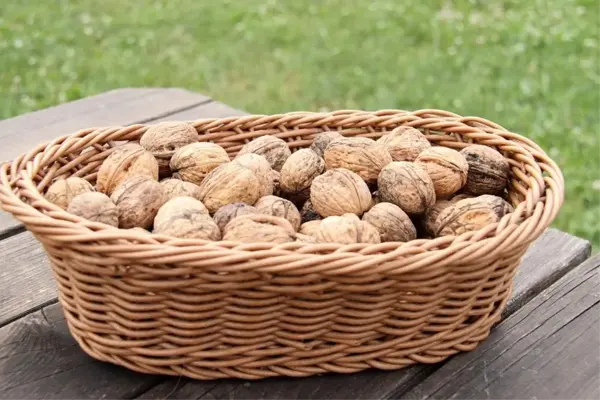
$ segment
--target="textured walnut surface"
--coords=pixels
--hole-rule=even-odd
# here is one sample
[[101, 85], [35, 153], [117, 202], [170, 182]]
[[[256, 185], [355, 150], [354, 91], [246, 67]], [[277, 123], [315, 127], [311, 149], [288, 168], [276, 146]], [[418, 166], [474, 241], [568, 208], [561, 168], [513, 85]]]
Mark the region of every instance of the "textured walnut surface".
[[207, 174], [219, 166], [229, 162], [230, 160], [226, 151], [221, 147], [213, 143], [197, 142], [182, 147], [175, 152], [172, 157], [170, 163], [170, 167], [173, 173], [173, 177], [199, 185], [202, 183]]
[[298, 195], [305, 192], [304, 199], [308, 198], [310, 187], [314, 179], [324, 171], [325, 165], [325, 161], [313, 151], [309, 149], [301, 149], [291, 155], [284, 164], [280, 172], [280, 185], [281, 191], [289, 195]]
[[439, 215], [437, 219], [436, 236], [453, 235], [459, 235], [464, 233], [481, 229], [486, 226], [498, 222], [505, 215], [512, 212], [512, 207], [503, 199], [497, 196], [489, 195], [483, 195], [478, 197], [462, 199], [445, 208]]
[[158, 164], [154, 156], [139, 145], [134, 143], [129, 143], [121, 146], [115, 147], [111, 154], [103, 161], [98, 171], [96, 183], [97, 190], [110, 196], [117, 186], [131, 176], [142, 175], [151, 177], [157, 181], [159, 174], [159, 169]]
[[199, 138], [196, 129], [190, 124], [183, 122], [175, 122], [167, 121], [149, 127], [140, 139], [140, 145], [155, 156], [158, 163], [160, 176], [168, 176], [170, 172], [169, 164], [171, 158], [176, 150], [186, 145], [196, 142]]
[[190, 182], [186, 182], [178, 179], [166, 179], [160, 182], [164, 189], [167, 200], [177, 197], [186, 196], [195, 198], [199, 200], [200, 198], [200, 187]]
[[242, 202], [237, 202], [235, 203], [229, 204], [221, 207], [214, 213], [213, 218], [215, 222], [218, 226], [221, 231], [223, 231], [226, 225], [234, 218], [241, 215], [254, 214], [258, 213], [258, 210], [254, 207]]
[[436, 146], [425, 150], [420, 153], [416, 160], [417, 163], [425, 168], [434, 184], [436, 196], [439, 199], [447, 198], [461, 189], [465, 185], [469, 166], [464, 156], [457, 151], [446, 147]]
[[290, 201], [273, 195], [269, 195], [261, 198], [255, 203], [255, 208], [259, 213], [283, 218], [289, 221], [295, 230], [299, 229], [301, 222], [301, 217], [299, 212], [295, 205]]
[[509, 163], [499, 152], [490, 147], [479, 145], [471, 145], [459, 151], [465, 158], [469, 166], [467, 177], [467, 181], [463, 189], [467, 193], [475, 195], [491, 194], [492, 195], [501, 195], [507, 186], [509, 174]]
[[147, 229], [151, 226], [158, 210], [162, 206], [166, 200], [163, 186], [157, 181], [150, 177], [143, 175], [137, 175], [129, 178], [116, 188], [110, 198], [112, 202], [116, 205], [119, 213], [119, 228], [128, 228], [139, 227]]
[[74, 197], [67, 208], [67, 212], [91, 221], [98, 222], [113, 226], [118, 228], [119, 222], [119, 216], [117, 207], [113, 203], [107, 195], [99, 192], [85, 192]]
[[253, 171], [259, 181], [260, 187], [259, 197], [261, 197], [273, 194], [274, 188], [274, 181], [271, 172], [272, 170], [270, 165], [266, 158], [260, 155], [252, 153], [246, 153], [235, 158], [234, 162], [239, 164]]
[[312, 184], [310, 197], [314, 210], [321, 215], [325, 217], [350, 213], [361, 214], [367, 210], [371, 204], [371, 194], [367, 185], [358, 175], [346, 169], [339, 168], [329, 170], [314, 179]]
[[354, 214], [345, 214], [341, 216], [330, 216], [321, 221], [316, 237], [317, 241], [323, 243], [339, 243], [343, 244], [360, 243], [381, 243], [380, 235], [376, 228], [367, 222], [361, 220]]
[[291, 155], [291, 151], [285, 141], [273, 136], [266, 135], [257, 138], [248, 143], [239, 151], [238, 156], [248, 153], [253, 153], [264, 156], [274, 170], [280, 171], [287, 158]]
[[436, 199], [434, 185], [430, 177], [425, 169], [419, 165], [409, 162], [392, 162], [385, 167], [381, 172], [378, 179], [378, 196], [381, 201], [395, 204], [408, 214], [413, 215], [417, 215], [422, 214], [435, 203]]
[[215, 241], [221, 239], [221, 232], [217, 225], [210, 216], [207, 209], [199, 200], [189, 197], [175, 197], [167, 202], [159, 209], [154, 220], [154, 233], [167, 235], [179, 238], [198, 239], [212, 240]]
[[431, 145], [425, 136], [418, 130], [414, 128], [406, 126], [401, 126], [396, 128], [389, 133], [382, 136], [377, 142], [385, 146], [394, 161], [414, 161], [422, 151], [431, 147]]
[[417, 238], [417, 233], [414, 224], [406, 213], [399, 207], [391, 203], [383, 202], [374, 206], [362, 216], [362, 220], [374, 226], [378, 230], [382, 242], [395, 241], [406, 242]]
[[225, 226], [222, 239], [227, 240], [251, 243], [257, 242], [282, 243], [296, 241], [296, 234], [291, 224], [284, 218], [261, 214], [249, 214], [236, 217]]
[[392, 161], [391, 157], [385, 146], [381, 145], [370, 139], [358, 137], [350, 138], [344, 137], [333, 141], [328, 145], [324, 153], [325, 164], [327, 169], [344, 168], [354, 172], [368, 183], [372, 183], [376, 182], [381, 169]]
[[78, 177], [70, 177], [68, 178], [55, 181], [47, 190], [45, 194], [45, 198], [52, 203], [66, 210], [72, 199], [81, 194], [94, 191], [94, 187], [86, 180]]
[[252, 206], [258, 200], [260, 193], [260, 181], [251, 170], [231, 161], [216, 168], [207, 175], [200, 186], [200, 199], [212, 214], [225, 205], [238, 202], [243, 202]]
[[314, 137], [312, 145], [311, 143], [310, 149], [314, 151], [319, 157], [323, 158], [325, 150], [332, 141], [343, 137], [341, 134], [335, 131], [330, 131], [328, 132], [324, 132], [317, 135]]

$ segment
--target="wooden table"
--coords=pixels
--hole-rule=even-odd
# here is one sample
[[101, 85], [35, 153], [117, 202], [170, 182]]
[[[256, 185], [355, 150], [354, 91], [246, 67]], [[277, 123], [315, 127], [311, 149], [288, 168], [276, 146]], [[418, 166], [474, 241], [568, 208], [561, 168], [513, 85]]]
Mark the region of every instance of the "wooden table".
[[[458, 355], [439, 365], [419, 365], [392, 372], [372, 370], [348, 375], [326, 375], [300, 379], [270, 379], [259, 381], [226, 380], [205, 382], [135, 373], [119, 367], [96, 361], [82, 352], [68, 332], [57, 298], [48, 263], [40, 244], [7, 214], [0, 213], [0, 398], [57, 399], [138, 398], [159, 399], [170, 398], [193, 399], [312, 398], [461, 398], [465, 399], [498, 398], [600, 398], [600, 294], [599, 255], [589, 259], [590, 245], [584, 240], [550, 228], [531, 248], [524, 258], [515, 282], [514, 293], [503, 318], [487, 340], [474, 351]], [[117, 90], [0, 122], [0, 162], [6, 161], [44, 141], [88, 127], [240, 115], [245, 114], [202, 95], [179, 89], [142, 88]]]

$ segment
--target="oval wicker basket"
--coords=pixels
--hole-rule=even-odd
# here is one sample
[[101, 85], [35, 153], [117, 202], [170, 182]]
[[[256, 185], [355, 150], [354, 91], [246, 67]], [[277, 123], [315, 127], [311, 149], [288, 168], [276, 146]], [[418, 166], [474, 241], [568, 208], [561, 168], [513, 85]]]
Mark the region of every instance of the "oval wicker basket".
[[377, 137], [399, 125], [409, 125], [422, 130], [433, 144], [459, 149], [473, 142], [497, 148], [512, 165], [508, 199], [516, 211], [480, 231], [428, 240], [420, 239], [405, 243], [357, 244], [248, 244], [179, 239], [124, 230], [82, 220], [47, 202], [40, 193], [55, 179], [78, 175], [94, 182], [98, 168], [114, 146], [123, 141], [137, 141], [150, 125], [86, 129], [39, 146], [0, 168], [0, 199], [3, 209], [13, 214], [43, 245], [49, 256], [69, 329], [83, 350], [93, 357], [145, 373], [180, 375], [201, 379], [232, 377], [255, 379], [273, 376], [306, 376], [325, 372], [348, 373], [369, 368], [396, 369], [415, 363], [436, 363], [455, 353], [472, 349], [488, 336], [491, 326], [498, 320], [511, 291], [513, 277], [525, 249], [549, 226], [563, 202], [564, 182], [559, 168], [535, 143], [482, 118], [461, 116], [440, 110], [366, 112], [347, 110], [326, 113], [295, 113], [194, 120], [201, 141], [215, 141], [233, 155], [249, 140], [267, 134], [285, 139], [292, 150], [308, 146], [317, 133], [335, 129], [347, 136]]

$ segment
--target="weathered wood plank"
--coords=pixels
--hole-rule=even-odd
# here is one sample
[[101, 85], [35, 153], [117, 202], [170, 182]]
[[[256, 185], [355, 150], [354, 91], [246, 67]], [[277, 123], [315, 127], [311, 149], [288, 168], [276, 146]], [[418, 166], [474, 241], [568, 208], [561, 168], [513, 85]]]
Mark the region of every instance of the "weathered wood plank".
[[498, 326], [487, 341], [472, 352], [458, 355], [408, 393], [407, 399], [480, 399], [484, 398], [505, 399], [523, 398], [554, 399], [600, 399], [600, 256], [596, 256], [570, 272]]
[[[258, 398], [271, 399], [284, 398], [340, 399], [345, 398], [354, 399], [389, 398], [395, 393], [405, 392], [434, 370], [438, 366], [418, 365], [394, 372], [374, 371], [366, 371], [349, 375], [325, 375], [299, 379], [269, 379], [252, 382], [237, 380], [222, 381], [215, 385], [213, 382], [201, 382], [185, 380], [169, 379], [144, 394], [142, 398], [155, 399], [164, 398], [167, 394], [172, 393], [172, 398], [197, 398], [199, 393], [205, 393], [202, 398], [222, 398], [235, 399]], [[512, 300], [507, 305], [505, 317], [512, 313], [551, 283], [587, 258], [590, 251], [589, 243], [559, 231], [551, 229], [539, 238], [529, 249], [520, 267], [520, 271], [516, 278]]]
[[145, 391], [162, 378], [140, 374], [106, 363], [98, 362], [81, 351], [69, 332], [59, 305], [55, 304], [31, 314], [0, 329], [0, 398], [17, 399], [58, 399], [75, 398], [79, 399], [122, 398], [131, 398]]

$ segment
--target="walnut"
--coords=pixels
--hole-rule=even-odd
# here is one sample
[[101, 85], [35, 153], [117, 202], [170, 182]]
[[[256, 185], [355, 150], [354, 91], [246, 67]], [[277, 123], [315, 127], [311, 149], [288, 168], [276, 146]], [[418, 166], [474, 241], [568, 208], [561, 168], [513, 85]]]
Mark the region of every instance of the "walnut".
[[271, 166], [271, 168], [277, 171], [280, 171], [284, 163], [291, 154], [291, 152], [286, 142], [283, 140], [274, 136], [265, 135], [255, 139], [243, 146], [237, 155], [238, 156], [248, 153], [253, 153], [261, 155], [265, 157]]
[[171, 158], [177, 149], [187, 145], [198, 141], [198, 134], [195, 128], [190, 124], [183, 122], [160, 122], [162, 123], [150, 126], [140, 139], [140, 145], [155, 156], [157, 160], [159, 168], [159, 176], [163, 177], [169, 176], [171, 171], [169, 165]]
[[345, 168], [356, 173], [364, 180], [368, 183], [373, 183], [377, 181], [377, 178], [383, 167], [393, 161], [387, 149], [382, 145], [377, 143], [370, 139], [356, 137], [354, 138], [345, 138], [345, 137], [333, 141], [329, 144], [324, 153], [325, 162], [327, 169], [341, 168]]
[[317, 243], [317, 239], [315, 237], [298, 233], [296, 235], [296, 242], [309, 243]]
[[119, 224], [117, 207], [112, 202], [109, 197], [102, 193], [98, 192], [86, 192], [74, 197], [67, 207], [67, 212], [91, 221], [98, 222], [117, 227]]
[[280, 180], [280, 172], [279, 172], [275, 170], [271, 169], [270, 173], [270, 177], [273, 183], [273, 195], [279, 196], [281, 195]]
[[481, 229], [487, 225], [498, 222], [503, 216], [513, 211], [512, 207], [503, 199], [497, 196], [489, 195], [483, 195], [473, 198], [469, 198], [457, 201], [444, 209], [438, 216], [435, 228], [435, 236], [454, 235], [460, 235], [464, 233]]
[[126, 229], [136, 227], [147, 229], [152, 225], [155, 216], [159, 209], [165, 202], [166, 198], [163, 186], [152, 177], [141, 175], [137, 175], [128, 178], [119, 185], [113, 192], [110, 198], [117, 207], [119, 215], [119, 227]]
[[218, 209], [214, 214], [213, 218], [216, 223], [221, 231], [223, 231], [226, 225], [234, 218], [241, 215], [256, 214], [259, 212], [255, 207], [242, 202], [238, 202], [236, 203], [228, 204]]
[[301, 219], [303, 223], [305, 222], [322, 219], [321, 215], [320, 215], [315, 211], [311, 201], [310, 202], [310, 199], [305, 202], [300, 211]]
[[176, 197], [186, 196], [191, 197], [198, 199], [200, 198], [200, 190], [198, 186], [190, 182], [186, 182], [178, 179], [169, 178], [171, 179], [166, 179], [160, 182], [163, 187], [165, 191], [166, 199], [169, 200]]
[[173, 172], [173, 177], [185, 181], [200, 185], [206, 176], [217, 167], [230, 161], [228, 154], [223, 148], [216, 144], [207, 142], [197, 142], [182, 147], [175, 152], [172, 157], [170, 163], [170, 167]]
[[321, 220], [313, 220], [304, 223], [300, 226], [299, 233], [304, 235], [311, 236], [316, 238], [318, 232], [320, 227]]
[[376, 228], [367, 222], [361, 220], [354, 214], [345, 214], [341, 216], [330, 216], [321, 221], [316, 237], [318, 242], [323, 243], [339, 243], [343, 244], [360, 243], [380, 243], [380, 235]]
[[259, 196], [261, 197], [273, 194], [274, 185], [273, 178], [271, 174], [272, 169], [266, 158], [260, 155], [252, 153], [247, 153], [238, 157], [233, 161], [253, 171], [260, 182], [260, 191]]
[[200, 186], [200, 199], [212, 214], [225, 205], [238, 202], [243, 202], [252, 206], [258, 200], [260, 193], [260, 181], [251, 170], [235, 162], [229, 162], [216, 168], [208, 174]]
[[509, 174], [509, 163], [500, 153], [492, 148], [481, 145], [470, 145], [459, 151], [465, 158], [468, 164], [468, 168], [467, 181], [463, 189], [464, 193], [469, 193], [475, 195], [489, 194], [494, 195], [501, 195], [507, 186]]
[[384, 202], [389, 202], [398, 206], [405, 212], [410, 215], [418, 215], [424, 213], [426, 209], [434, 204], [436, 200], [434, 185], [432, 181], [424, 168], [414, 163], [408, 162], [392, 162], [383, 169], [378, 179], [379, 195], [380, 200]]
[[416, 239], [417, 235], [416, 229], [408, 215], [399, 207], [391, 203], [384, 202], [376, 205], [363, 215], [362, 220], [369, 223], [377, 229], [380, 235], [382, 242], [392, 241], [405, 242]]
[[329, 170], [314, 179], [312, 184], [310, 197], [314, 210], [319, 214], [325, 217], [350, 213], [361, 214], [367, 210], [371, 204], [371, 194], [367, 185], [358, 175], [353, 172], [343, 168], [339, 168]]
[[310, 147], [310, 149], [314, 151], [319, 157], [323, 158], [325, 150], [332, 141], [343, 137], [341, 134], [335, 131], [327, 131], [316, 135]]
[[377, 142], [385, 146], [394, 161], [414, 161], [422, 151], [431, 147], [430, 143], [424, 135], [417, 129], [407, 126], [399, 126], [393, 130], [388, 134], [383, 135]]
[[219, 228], [210, 216], [205, 206], [198, 199], [183, 196], [174, 198], [166, 202], [158, 211], [154, 220], [154, 228], [153, 233], [167, 235], [179, 238], [200, 239], [216, 241], [221, 239], [221, 233]]
[[70, 177], [68, 178], [55, 181], [47, 190], [45, 196], [46, 200], [66, 210], [73, 198], [83, 193], [94, 192], [94, 187], [85, 179], [77, 177]]
[[451, 205], [461, 200], [468, 198], [472, 198], [471, 195], [464, 194], [460, 194], [455, 196], [448, 200], [438, 200], [434, 205], [427, 209], [423, 219], [423, 226], [427, 232], [431, 235], [435, 235], [437, 224], [437, 218], [442, 211]]
[[225, 226], [223, 240], [237, 241], [246, 243], [259, 242], [282, 243], [295, 241], [296, 235], [293, 227], [286, 219], [269, 215], [259, 214], [249, 214], [236, 217]]
[[261, 197], [254, 206], [259, 213], [284, 218], [289, 221], [295, 230], [299, 229], [301, 222], [301, 217], [299, 212], [295, 206], [291, 201], [272, 195]]
[[460, 190], [466, 184], [468, 169], [468, 164], [465, 158], [462, 154], [455, 150], [448, 148], [437, 146], [422, 151], [416, 159], [416, 163], [424, 167], [431, 178], [435, 188], [436, 198], [443, 199], [448, 197]]
[[139, 145], [134, 143], [130, 143], [116, 147], [110, 155], [104, 160], [99, 169], [97, 175], [96, 186], [97, 190], [110, 196], [118, 185], [131, 176], [142, 175], [151, 177], [156, 181], [158, 178], [158, 165], [157, 161], [152, 154]]
[[281, 169], [280, 180], [280, 185], [281, 191], [285, 193], [286, 197], [293, 198], [301, 205], [310, 195], [310, 186], [315, 177], [319, 176], [323, 171], [325, 167], [324, 161], [313, 151], [309, 149], [301, 149], [291, 155], [286, 161]]

